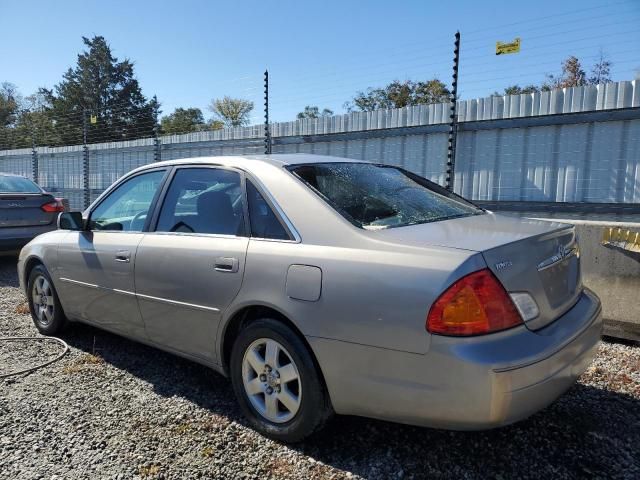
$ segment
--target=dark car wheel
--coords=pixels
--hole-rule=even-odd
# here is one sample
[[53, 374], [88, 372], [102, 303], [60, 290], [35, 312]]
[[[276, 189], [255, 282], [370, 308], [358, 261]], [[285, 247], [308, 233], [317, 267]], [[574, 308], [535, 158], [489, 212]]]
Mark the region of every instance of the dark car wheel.
[[324, 385], [311, 355], [303, 341], [289, 328], [281, 322], [271, 319], [259, 319], [241, 331], [233, 346], [230, 363], [230, 371], [233, 388], [244, 413], [254, 428], [269, 437], [287, 442], [297, 442], [321, 428], [331, 413], [330, 403]]
[[31, 270], [28, 280], [28, 302], [32, 318], [36, 327], [41, 334], [48, 335], [54, 335], [62, 331], [66, 324], [66, 319], [60, 304], [58, 296], [48, 272], [43, 265], [37, 265]]

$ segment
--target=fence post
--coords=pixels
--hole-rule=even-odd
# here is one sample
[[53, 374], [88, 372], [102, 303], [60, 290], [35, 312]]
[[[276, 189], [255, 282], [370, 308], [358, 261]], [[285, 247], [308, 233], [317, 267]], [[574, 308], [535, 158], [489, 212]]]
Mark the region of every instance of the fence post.
[[158, 134], [159, 132], [160, 126], [158, 122], [158, 108], [154, 108], [154, 113], [153, 111], [154, 119], [154, 125], [153, 129], [154, 139], [154, 162], [160, 162], [162, 159], [161, 145], [161, 141]]
[[460, 31], [455, 34], [453, 66], [453, 79], [452, 83], [450, 119], [448, 141], [448, 150], [446, 174], [445, 187], [450, 191], [454, 191], [455, 171], [455, 163], [458, 126], [457, 121], [457, 95], [458, 73], [459, 62], [460, 40]]
[[269, 121], [269, 77], [268, 70], [265, 70], [264, 75], [264, 102], [265, 122], [264, 126], [265, 136], [264, 140], [265, 144], [265, 154], [271, 154], [272, 150], [270, 130]]
[[37, 183], [39, 183], [39, 171], [38, 156], [37, 149], [34, 141], [33, 140], [32, 145], [32, 174], [33, 180]]
[[87, 143], [87, 112], [86, 107], [83, 111], [83, 181], [84, 207], [85, 209], [89, 206], [90, 202], [90, 196], [89, 173], [89, 151]]
[[35, 132], [33, 124], [33, 120], [31, 118], [30, 125], [32, 145], [32, 177], [35, 182], [39, 184], [39, 172], [38, 155], [35, 136]]

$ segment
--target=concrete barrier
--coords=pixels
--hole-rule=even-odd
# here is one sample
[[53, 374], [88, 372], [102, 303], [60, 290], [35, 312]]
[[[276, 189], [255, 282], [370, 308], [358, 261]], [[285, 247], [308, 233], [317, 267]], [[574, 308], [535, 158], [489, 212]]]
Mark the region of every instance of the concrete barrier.
[[607, 233], [610, 228], [640, 232], [640, 223], [619, 223], [592, 221], [563, 220], [575, 225], [581, 250], [581, 264], [584, 284], [600, 296], [603, 306], [603, 315], [605, 322], [604, 334], [618, 338], [640, 341], [640, 253], [620, 247], [606, 241]]

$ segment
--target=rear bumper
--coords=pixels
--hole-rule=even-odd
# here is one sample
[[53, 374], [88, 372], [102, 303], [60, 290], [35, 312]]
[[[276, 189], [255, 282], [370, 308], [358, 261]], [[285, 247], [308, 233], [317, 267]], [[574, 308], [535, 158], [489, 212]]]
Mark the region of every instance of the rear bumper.
[[25, 227], [5, 227], [0, 229], [0, 251], [16, 251], [20, 249], [38, 235], [57, 229], [55, 222], [47, 225], [41, 225]]
[[336, 413], [359, 415], [404, 423], [450, 429], [469, 430], [497, 427], [526, 418], [549, 404], [574, 384], [596, 355], [602, 328], [600, 300], [591, 292], [586, 290], [571, 310], [544, 329], [534, 332], [522, 327], [482, 337], [462, 338], [432, 336], [426, 355], [401, 352], [312, 337], [308, 338], [323, 371]]

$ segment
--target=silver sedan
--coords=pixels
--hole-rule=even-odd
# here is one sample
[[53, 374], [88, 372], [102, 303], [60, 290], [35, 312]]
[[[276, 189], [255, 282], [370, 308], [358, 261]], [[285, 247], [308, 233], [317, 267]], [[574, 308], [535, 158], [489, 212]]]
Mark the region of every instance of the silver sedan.
[[594, 358], [601, 332], [600, 300], [581, 284], [579, 249], [573, 227], [563, 224], [506, 217], [488, 212], [423, 178], [398, 167], [323, 156], [299, 154], [188, 159], [151, 164], [132, 171], [109, 188], [84, 212], [60, 213], [58, 230], [39, 236], [21, 250], [18, 267], [20, 280], [29, 302], [35, 326], [46, 335], [56, 334], [69, 323], [84, 322], [199, 362], [229, 376], [239, 402], [250, 423], [264, 434], [286, 441], [298, 441], [320, 428], [333, 413], [365, 416], [418, 425], [454, 429], [483, 429], [509, 424], [539, 411], [569, 388]]

